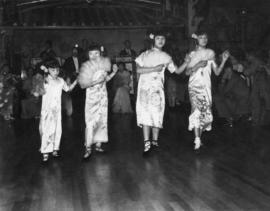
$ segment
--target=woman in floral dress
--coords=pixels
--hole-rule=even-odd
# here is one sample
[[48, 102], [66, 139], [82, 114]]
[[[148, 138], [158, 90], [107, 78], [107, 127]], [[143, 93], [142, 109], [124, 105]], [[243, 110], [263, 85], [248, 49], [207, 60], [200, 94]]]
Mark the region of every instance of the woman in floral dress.
[[103, 152], [102, 143], [108, 142], [108, 131], [107, 127], [108, 111], [108, 101], [106, 83], [108, 81], [116, 74], [118, 68], [114, 64], [113, 71], [109, 76], [108, 73], [111, 69], [111, 64], [109, 59], [101, 56], [102, 48], [97, 45], [92, 45], [89, 49], [89, 60], [82, 64], [78, 78], [78, 81], [81, 87], [82, 88], [86, 88], [85, 116], [86, 129], [85, 130], [85, 150], [84, 159], [88, 159], [92, 153], [92, 145], [96, 144], [95, 145], [95, 150], [99, 152]]
[[201, 145], [201, 135], [203, 131], [207, 130], [207, 131], [211, 130], [211, 126], [213, 119], [211, 107], [212, 107], [211, 79], [211, 75], [212, 69], [216, 75], [220, 74], [229, 56], [229, 52], [225, 51], [222, 56], [222, 61], [219, 67], [215, 64], [215, 54], [213, 50], [206, 48], [208, 41], [208, 37], [206, 33], [203, 32], [196, 35], [194, 33], [192, 36], [196, 41], [196, 49], [189, 54], [191, 60], [188, 65], [186, 73], [190, 75], [188, 87], [191, 105], [191, 114], [189, 117], [189, 130], [194, 130], [195, 136], [194, 144], [195, 144], [194, 150], [198, 150]]
[[54, 157], [59, 157], [58, 150], [59, 152], [60, 143], [62, 132], [62, 125], [61, 104], [61, 100], [62, 90], [66, 91], [70, 91], [76, 86], [77, 82], [76, 79], [72, 85], [68, 86], [66, 82], [62, 78], [58, 77], [59, 71], [59, 65], [57, 60], [52, 59], [54, 60], [50, 60], [46, 63], [46, 67], [42, 65], [42, 69], [46, 72], [48, 72], [48, 76], [45, 77], [44, 88], [45, 92], [42, 98], [42, 104], [40, 122], [39, 128], [41, 139], [41, 146], [40, 150], [43, 156], [43, 160], [44, 162], [48, 161], [49, 153], [52, 153]]
[[[188, 61], [185, 61], [183, 65], [177, 68], [173, 62], [171, 56], [161, 50], [165, 44], [166, 40], [165, 32], [159, 31], [155, 35], [151, 34], [150, 37], [154, 43], [153, 48], [144, 52], [136, 59], [137, 67], [137, 71], [140, 75], [138, 85], [137, 100], [136, 105], [137, 123], [140, 128], [141, 126], [143, 130], [144, 142], [144, 154], [150, 151], [151, 147], [151, 142], [153, 146], [158, 146], [159, 132], [163, 125], [163, 119], [165, 107], [164, 84], [164, 72], [167, 68], [171, 73], [175, 72], [179, 74], [185, 70]], [[152, 141], [150, 141], [150, 134], [152, 130]]]

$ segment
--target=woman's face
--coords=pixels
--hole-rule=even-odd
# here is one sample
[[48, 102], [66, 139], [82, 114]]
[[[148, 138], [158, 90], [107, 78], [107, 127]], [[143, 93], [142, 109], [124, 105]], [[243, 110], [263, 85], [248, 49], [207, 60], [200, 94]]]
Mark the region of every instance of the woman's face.
[[206, 47], [206, 46], [208, 42], [208, 36], [205, 34], [201, 35], [199, 35], [198, 38], [198, 45], [202, 47]]
[[166, 38], [163, 36], [155, 36], [154, 41], [155, 48], [156, 47], [160, 49], [163, 48], [166, 42]]
[[48, 68], [49, 74], [54, 78], [56, 78], [59, 74], [59, 68]]
[[100, 58], [101, 55], [99, 50], [91, 50], [93, 51], [89, 51], [89, 56], [90, 60], [98, 60], [96, 59]]

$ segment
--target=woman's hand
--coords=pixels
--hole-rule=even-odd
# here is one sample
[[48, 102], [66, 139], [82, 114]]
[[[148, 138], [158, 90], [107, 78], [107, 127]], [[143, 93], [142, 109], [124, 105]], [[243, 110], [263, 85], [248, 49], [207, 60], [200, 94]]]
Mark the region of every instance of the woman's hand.
[[115, 64], [114, 63], [112, 69], [115, 74], [118, 70], [118, 66]]
[[225, 62], [227, 61], [230, 56], [229, 50], [228, 52], [227, 50], [223, 52], [222, 57], [222, 61]]
[[203, 68], [207, 66], [208, 61], [206, 60], [205, 60], [198, 62], [196, 65], [196, 69]]
[[162, 64], [155, 66], [155, 68], [156, 71], [154, 72], [160, 72], [165, 68], [166, 68], [167, 65], [165, 64]]
[[188, 53], [185, 57], [184, 62], [188, 64], [189, 62], [190, 64], [191, 58], [189, 54]]

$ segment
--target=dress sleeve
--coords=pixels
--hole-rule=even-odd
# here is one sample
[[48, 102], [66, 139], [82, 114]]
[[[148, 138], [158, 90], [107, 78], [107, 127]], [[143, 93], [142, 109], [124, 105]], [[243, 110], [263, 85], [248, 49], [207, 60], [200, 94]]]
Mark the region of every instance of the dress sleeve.
[[143, 67], [144, 65], [144, 57], [145, 53], [141, 53], [135, 60], [135, 61], [139, 66]]

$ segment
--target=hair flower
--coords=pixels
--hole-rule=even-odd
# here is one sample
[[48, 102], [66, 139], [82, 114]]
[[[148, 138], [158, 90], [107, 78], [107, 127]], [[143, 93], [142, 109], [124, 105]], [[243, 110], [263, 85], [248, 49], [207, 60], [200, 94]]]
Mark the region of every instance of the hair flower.
[[48, 71], [48, 69], [43, 65], [39, 67], [41, 68], [40, 69], [44, 71], [46, 74]]
[[149, 36], [150, 39], [154, 39], [154, 34], [151, 33]]
[[197, 35], [194, 33], [190, 36], [194, 39], [198, 39], [198, 35]]

